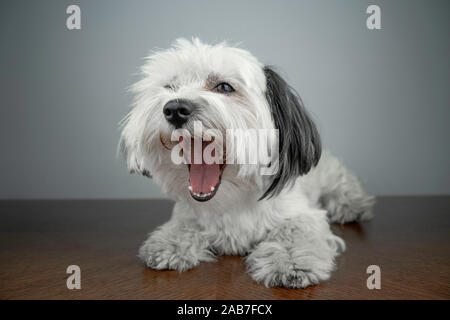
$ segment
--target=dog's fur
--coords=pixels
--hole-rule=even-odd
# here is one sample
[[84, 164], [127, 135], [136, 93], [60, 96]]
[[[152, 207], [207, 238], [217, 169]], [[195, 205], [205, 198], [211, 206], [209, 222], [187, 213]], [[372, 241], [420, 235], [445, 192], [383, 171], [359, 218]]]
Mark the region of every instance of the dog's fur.
[[[329, 222], [346, 223], [370, 218], [374, 198], [366, 194], [357, 178], [352, 174], [334, 157], [327, 152], [321, 153], [321, 142], [316, 128], [295, 91], [270, 67], [264, 66], [247, 51], [226, 44], [206, 45], [195, 39], [191, 41], [180, 39], [168, 50], [152, 53], [142, 68], [143, 78], [132, 87], [135, 98], [132, 109], [122, 122], [121, 145], [130, 170], [153, 178], [176, 203], [170, 221], [152, 232], [139, 250], [139, 256], [149, 267], [160, 270], [173, 269], [181, 272], [197, 266], [200, 262], [213, 261], [216, 255], [245, 255], [250, 277], [269, 286], [281, 286], [293, 288], [302, 288], [328, 279], [334, 266], [334, 259], [345, 247], [344, 241], [331, 232]], [[275, 176], [261, 176], [256, 165], [227, 165], [223, 173], [220, 188], [212, 199], [206, 202], [196, 202], [188, 191], [189, 181], [186, 165], [175, 165], [170, 158], [170, 153], [161, 142], [160, 137], [169, 136], [173, 128], [163, 116], [163, 106], [170, 100], [183, 98], [191, 101], [199, 107], [192, 117], [206, 127], [223, 131], [228, 128], [255, 129], [279, 129], [279, 170]], [[230, 82], [236, 90], [231, 96], [211, 91], [211, 86], [220, 81]], [[183, 127], [192, 132], [191, 120]]]

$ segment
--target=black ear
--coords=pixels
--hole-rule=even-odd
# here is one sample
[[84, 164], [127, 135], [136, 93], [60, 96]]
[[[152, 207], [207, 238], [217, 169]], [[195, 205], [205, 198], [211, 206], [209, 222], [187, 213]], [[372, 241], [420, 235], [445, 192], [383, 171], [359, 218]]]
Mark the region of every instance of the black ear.
[[308, 173], [310, 169], [318, 163], [321, 155], [321, 141], [316, 127], [306, 111], [300, 98], [293, 88], [288, 85], [285, 80], [270, 67], [266, 66], [264, 70], [267, 85], [266, 98], [268, 102], [276, 129], [279, 129], [279, 167], [277, 172], [274, 176], [271, 184], [260, 199], [278, 195], [282, 189], [291, 183], [299, 176]]

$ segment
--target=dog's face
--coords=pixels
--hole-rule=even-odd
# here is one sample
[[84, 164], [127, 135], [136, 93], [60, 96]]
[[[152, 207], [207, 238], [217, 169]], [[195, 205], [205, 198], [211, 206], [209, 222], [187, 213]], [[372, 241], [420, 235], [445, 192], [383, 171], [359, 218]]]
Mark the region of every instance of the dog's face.
[[[129, 170], [153, 177], [166, 193], [177, 199], [186, 198], [193, 203], [200, 200], [205, 205], [237, 201], [255, 197], [262, 198], [276, 195], [296, 177], [309, 171], [319, 160], [321, 150], [319, 134], [295, 93], [278, 74], [269, 67], [265, 67], [247, 51], [222, 44], [209, 46], [194, 38], [193, 42], [178, 39], [172, 48], [150, 55], [142, 68], [143, 78], [132, 87], [135, 98], [131, 111], [122, 122], [121, 146], [126, 156]], [[256, 130], [278, 129], [278, 137], [268, 137], [266, 149], [276, 148], [278, 157], [278, 169], [273, 176], [264, 176], [260, 174], [261, 163], [250, 164], [239, 158], [257, 152], [258, 145], [249, 140], [239, 141], [225, 141], [229, 129]], [[214, 142], [222, 152], [213, 152], [218, 161], [207, 163], [176, 164], [173, 160], [173, 149], [179, 140], [183, 153], [190, 152], [188, 158], [193, 159], [195, 142], [200, 141], [200, 154]], [[190, 138], [173, 139], [174, 129], [189, 134]], [[233, 165], [228, 160], [229, 150], [233, 149], [236, 158]], [[203, 132], [199, 134], [194, 127], [200, 123]]]

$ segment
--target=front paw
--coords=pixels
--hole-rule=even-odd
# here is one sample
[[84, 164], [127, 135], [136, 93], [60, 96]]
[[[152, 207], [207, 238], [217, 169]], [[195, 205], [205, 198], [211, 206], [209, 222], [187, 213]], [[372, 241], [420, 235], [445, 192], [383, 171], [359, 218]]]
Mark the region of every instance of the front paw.
[[334, 266], [334, 254], [330, 250], [320, 252], [321, 248], [314, 247], [316, 245], [302, 246], [289, 246], [275, 242], [263, 242], [248, 256], [246, 260], [248, 268], [248, 272], [253, 279], [264, 284], [267, 287], [274, 287], [278, 286], [290, 288], [304, 288], [308, 286], [317, 284], [321, 281], [327, 280]]
[[196, 237], [164, 236], [156, 232], [147, 239], [139, 249], [139, 256], [144, 263], [149, 267], [158, 270], [174, 270], [181, 272], [188, 270], [196, 266], [203, 261], [213, 261], [215, 256], [206, 248], [205, 244]]

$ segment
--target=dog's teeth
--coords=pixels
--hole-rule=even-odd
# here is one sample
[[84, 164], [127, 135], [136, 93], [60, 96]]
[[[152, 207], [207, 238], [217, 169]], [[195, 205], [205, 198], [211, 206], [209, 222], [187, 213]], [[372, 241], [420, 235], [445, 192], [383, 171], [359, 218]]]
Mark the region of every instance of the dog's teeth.
[[203, 194], [205, 193], [201, 193], [193, 192], [193, 195], [200, 198], [205, 198], [211, 196], [212, 192], [207, 193]]
[[210, 188], [211, 192], [212, 192], [216, 189], [213, 187]]
[[191, 192], [193, 190], [192, 187], [193, 186], [188, 186], [188, 188]]

